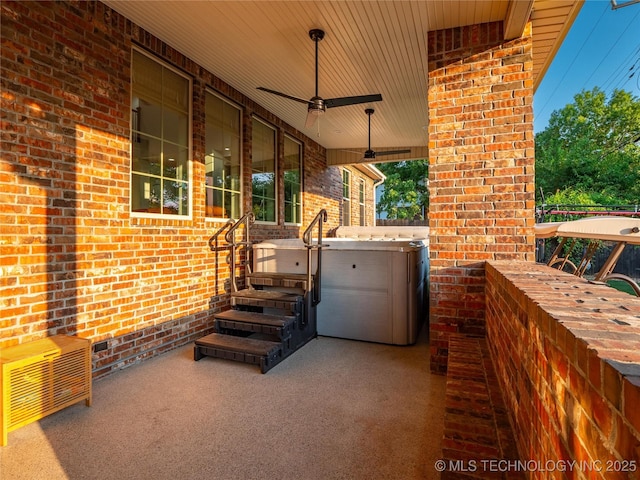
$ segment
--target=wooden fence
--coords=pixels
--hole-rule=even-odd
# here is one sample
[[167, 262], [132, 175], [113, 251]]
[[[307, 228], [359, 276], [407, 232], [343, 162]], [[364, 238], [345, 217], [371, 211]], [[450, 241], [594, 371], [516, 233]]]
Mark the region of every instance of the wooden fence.
[[376, 219], [376, 226], [428, 226], [429, 224], [428, 219]]

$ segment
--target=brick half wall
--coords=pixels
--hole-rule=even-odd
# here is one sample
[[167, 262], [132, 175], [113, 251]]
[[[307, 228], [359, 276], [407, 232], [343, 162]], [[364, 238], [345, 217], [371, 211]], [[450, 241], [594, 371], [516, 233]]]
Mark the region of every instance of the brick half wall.
[[[539, 264], [497, 261], [486, 264], [486, 317], [487, 339], [501, 388], [514, 430], [521, 459], [549, 462], [578, 462], [566, 478], [640, 478], [640, 303], [640, 299], [603, 285], [598, 285]], [[530, 478], [539, 478], [544, 472], [531, 472]]]

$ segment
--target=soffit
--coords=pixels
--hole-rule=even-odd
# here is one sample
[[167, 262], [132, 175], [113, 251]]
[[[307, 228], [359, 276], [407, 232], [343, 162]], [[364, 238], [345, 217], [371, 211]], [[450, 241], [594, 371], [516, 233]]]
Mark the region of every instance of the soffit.
[[[480, 23], [505, 20], [505, 32], [517, 31], [531, 7], [531, 0], [322, 1], [150, 1], [106, 0], [105, 3], [200, 65], [304, 134], [329, 149], [367, 149], [367, 117], [363, 109], [373, 106], [375, 113], [371, 119], [371, 143], [374, 150], [386, 147], [425, 147], [427, 143], [427, 35], [428, 31]], [[537, 86], [581, 4], [581, 0], [535, 0], [533, 4], [534, 70]], [[315, 95], [315, 47], [307, 32], [315, 27], [326, 31], [325, 37], [319, 44], [319, 96], [329, 98], [381, 93], [383, 102], [332, 108], [311, 128], [305, 128], [306, 105], [255, 89], [261, 86], [306, 99]], [[538, 21], [544, 29], [537, 40]]]

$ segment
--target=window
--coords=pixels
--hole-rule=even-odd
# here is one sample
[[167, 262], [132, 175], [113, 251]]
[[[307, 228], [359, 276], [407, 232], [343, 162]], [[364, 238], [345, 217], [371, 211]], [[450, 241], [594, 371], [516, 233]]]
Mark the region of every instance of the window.
[[241, 203], [241, 112], [239, 108], [218, 96], [207, 91], [205, 103], [206, 124], [205, 129], [205, 181], [206, 203], [205, 213], [207, 217], [228, 218], [238, 218], [242, 216]]
[[133, 212], [139, 212], [188, 216], [190, 207], [190, 188], [189, 137], [190, 99], [191, 84], [189, 79], [138, 51], [134, 50], [132, 62], [132, 161], [131, 184], [131, 208]]
[[302, 221], [302, 206], [301, 202], [302, 180], [301, 170], [302, 160], [302, 145], [293, 139], [285, 135], [284, 140], [284, 194], [285, 222], [300, 224]]
[[351, 225], [351, 210], [350, 187], [350, 181], [351, 175], [349, 170], [343, 169], [342, 179], [343, 187], [343, 218], [342, 225], [347, 226]]
[[275, 222], [276, 220], [276, 130], [256, 118], [253, 118], [252, 127], [252, 208], [256, 221]]
[[366, 217], [365, 194], [365, 180], [360, 178], [359, 183], [359, 204], [360, 222], [360, 226], [366, 226]]

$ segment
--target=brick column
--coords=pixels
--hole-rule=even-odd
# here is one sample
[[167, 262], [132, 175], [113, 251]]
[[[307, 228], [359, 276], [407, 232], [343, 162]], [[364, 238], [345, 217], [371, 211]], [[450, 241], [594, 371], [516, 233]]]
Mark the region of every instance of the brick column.
[[535, 261], [534, 212], [534, 162], [532, 44], [530, 23], [523, 37], [507, 42], [503, 40], [502, 21], [430, 32], [428, 40], [429, 68], [428, 102], [429, 112], [430, 339], [432, 372], [446, 372], [449, 333], [456, 332], [484, 335], [485, 331], [485, 261], [496, 259]]

